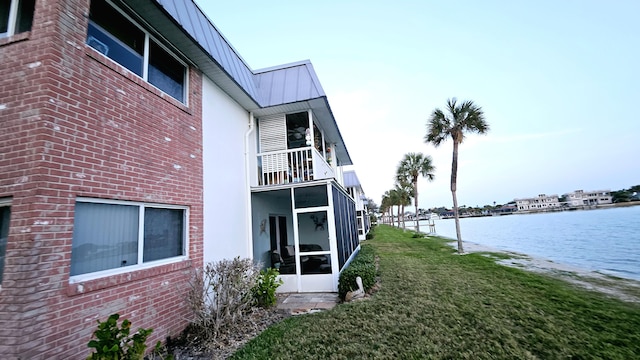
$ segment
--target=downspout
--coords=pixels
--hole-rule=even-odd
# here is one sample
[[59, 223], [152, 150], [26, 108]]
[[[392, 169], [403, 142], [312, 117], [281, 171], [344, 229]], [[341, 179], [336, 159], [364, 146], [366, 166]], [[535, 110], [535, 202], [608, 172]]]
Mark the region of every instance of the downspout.
[[249, 138], [255, 127], [255, 120], [253, 112], [249, 112], [249, 122], [247, 130], [244, 137], [244, 149], [245, 171], [246, 200], [246, 215], [245, 217], [247, 233], [247, 257], [253, 260], [253, 252], [252, 237], [253, 233], [252, 228], [251, 194], [251, 188], [250, 177], [251, 179], [249, 152]]

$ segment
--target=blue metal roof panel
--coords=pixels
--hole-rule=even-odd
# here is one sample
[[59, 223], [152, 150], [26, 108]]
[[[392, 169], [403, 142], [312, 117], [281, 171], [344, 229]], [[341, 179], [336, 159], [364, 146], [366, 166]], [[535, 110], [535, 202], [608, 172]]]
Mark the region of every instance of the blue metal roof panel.
[[177, 14], [177, 10], [174, 2], [172, 1], [163, 1], [165, 2], [158, 1], [165, 9], [168, 13], [173, 14]]
[[199, 40], [201, 34], [195, 33], [191, 18], [189, 16], [189, 11], [188, 2], [182, 1], [178, 1], [177, 4], [174, 0], [169, 0], [169, 2], [173, 2], [176, 13], [176, 18], [183, 28], [197, 40]]
[[[282, 90], [282, 102], [287, 103], [294, 102], [298, 99], [300, 94], [303, 87], [303, 80], [300, 74], [301, 67], [295, 67], [284, 70], [284, 74], [282, 75], [284, 83]], [[297, 86], [288, 86], [288, 84], [297, 84]]]
[[308, 100], [326, 96], [309, 61], [305, 61], [283, 65], [277, 67], [259, 70], [255, 70], [256, 83], [260, 96], [262, 106], [272, 106]]
[[203, 17], [198, 17], [198, 21], [205, 40], [204, 39], [203, 47], [211, 51], [211, 55], [215, 58], [219, 56], [211, 31], [208, 31], [210, 25], [205, 16], [201, 16]]
[[360, 183], [355, 171], [345, 171], [343, 174], [344, 182], [344, 186], [347, 187], [361, 187], [361, 183]]

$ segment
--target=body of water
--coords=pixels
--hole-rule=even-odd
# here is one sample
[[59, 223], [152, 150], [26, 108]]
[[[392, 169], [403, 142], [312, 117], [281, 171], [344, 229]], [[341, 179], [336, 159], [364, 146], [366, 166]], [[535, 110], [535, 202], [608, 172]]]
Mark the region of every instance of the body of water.
[[[619, 277], [640, 280], [640, 206], [562, 212], [468, 218], [460, 218], [463, 241], [520, 253]], [[454, 219], [435, 220], [437, 235], [456, 239]], [[421, 232], [429, 231], [426, 222], [421, 222]]]

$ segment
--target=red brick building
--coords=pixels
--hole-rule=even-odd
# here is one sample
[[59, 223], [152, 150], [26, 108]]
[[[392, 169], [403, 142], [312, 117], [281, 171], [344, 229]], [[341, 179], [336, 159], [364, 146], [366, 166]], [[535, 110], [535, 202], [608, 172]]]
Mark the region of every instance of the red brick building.
[[[0, 181], [0, 356], [4, 359], [60, 359], [85, 358], [88, 354], [87, 344], [98, 321], [116, 312], [131, 320], [134, 327], [154, 328], [149, 344], [178, 333], [185, 325], [184, 293], [191, 270], [202, 263], [202, 192], [201, 73], [178, 55], [159, 33], [141, 23], [124, 5], [119, 11], [100, 1], [77, 0], [11, 0], [0, 3]], [[108, 243], [116, 231], [122, 243]], [[117, 54], [125, 48], [132, 54]]]

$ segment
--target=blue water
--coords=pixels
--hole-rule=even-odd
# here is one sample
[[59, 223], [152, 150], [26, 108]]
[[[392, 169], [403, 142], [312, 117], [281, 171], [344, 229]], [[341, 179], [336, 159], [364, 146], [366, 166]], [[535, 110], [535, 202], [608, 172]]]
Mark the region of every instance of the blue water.
[[[512, 251], [557, 262], [624, 278], [640, 280], [640, 206], [631, 207], [535, 214], [498, 216], [460, 219], [462, 240], [499, 249]], [[435, 220], [437, 235], [456, 239], [455, 224], [453, 219]], [[421, 222], [421, 231], [428, 231], [428, 227]]]

